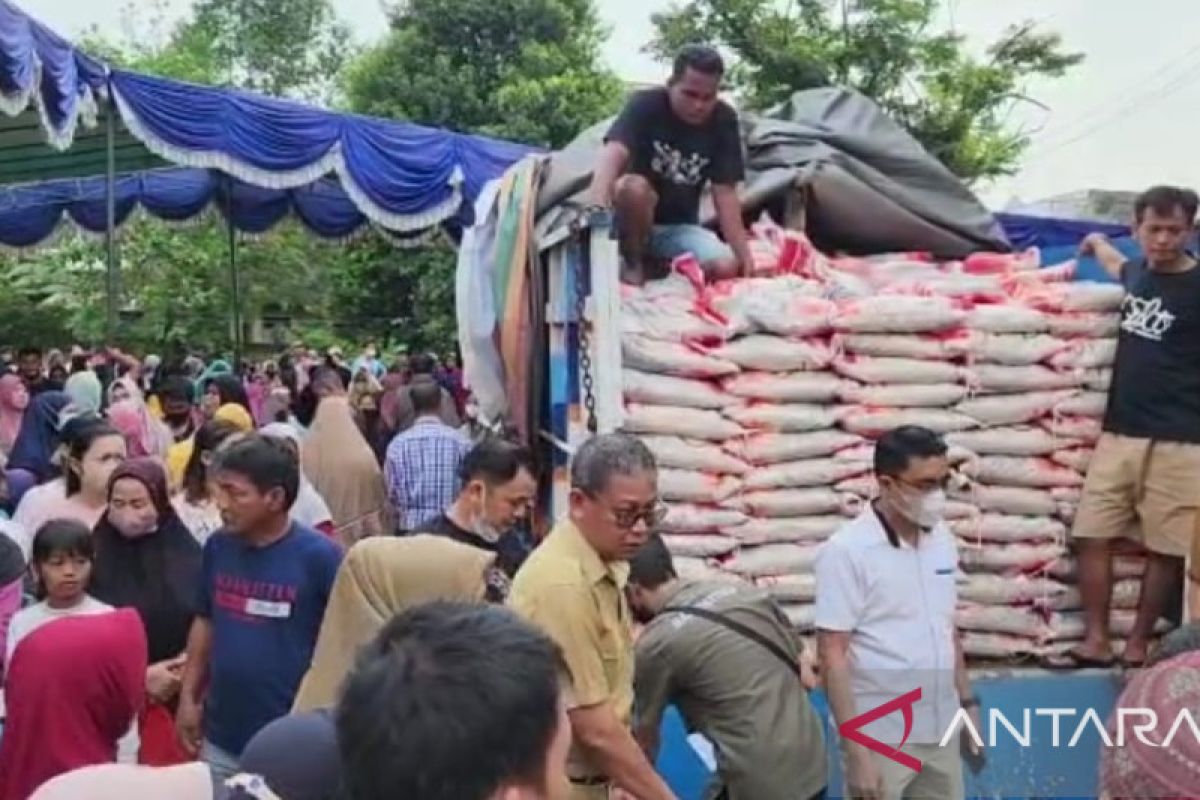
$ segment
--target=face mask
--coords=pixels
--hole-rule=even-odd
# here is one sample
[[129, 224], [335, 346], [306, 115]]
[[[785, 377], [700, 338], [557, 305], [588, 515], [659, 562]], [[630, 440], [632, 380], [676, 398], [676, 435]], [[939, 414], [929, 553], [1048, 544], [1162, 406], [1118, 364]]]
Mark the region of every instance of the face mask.
[[942, 521], [947, 500], [945, 492], [941, 488], [922, 495], [914, 507], [914, 514], [913, 519], [920, 527], [928, 529]]
[[502, 532], [489, 522], [481, 515], [471, 524], [471, 531], [485, 541], [492, 543], [498, 542], [501, 537]]
[[115, 528], [126, 538], [137, 538], [154, 533], [157, 527], [157, 514], [133, 514], [123, 512], [110, 514], [110, 520]]

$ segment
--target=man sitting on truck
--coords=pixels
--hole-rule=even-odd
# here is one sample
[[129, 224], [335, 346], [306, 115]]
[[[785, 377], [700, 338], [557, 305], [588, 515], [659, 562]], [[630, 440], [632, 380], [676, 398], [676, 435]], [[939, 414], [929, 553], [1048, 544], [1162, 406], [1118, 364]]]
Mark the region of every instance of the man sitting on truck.
[[[695, 256], [711, 279], [750, 273], [751, 257], [736, 186], [745, 177], [738, 119], [735, 110], [717, 97], [725, 68], [721, 56], [710, 46], [688, 45], [678, 53], [668, 85], [634, 93], [607, 134], [591, 185], [590, 200], [599, 206], [614, 209], [622, 262], [622, 281], [639, 285], [645, 280], [645, 260], [669, 261], [687, 252]], [[700, 198], [706, 183], [711, 185], [713, 201], [724, 242], [711, 231], [699, 225]]]

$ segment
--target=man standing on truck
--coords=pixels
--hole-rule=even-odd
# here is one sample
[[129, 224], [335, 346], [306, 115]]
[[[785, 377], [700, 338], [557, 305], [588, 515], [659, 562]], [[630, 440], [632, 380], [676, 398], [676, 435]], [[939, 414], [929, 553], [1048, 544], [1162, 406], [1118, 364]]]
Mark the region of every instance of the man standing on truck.
[[669, 703], [678, 705], [690, 731], [698, 731], [714, 743], [717, 763], [716, 785], [706, 795], [721, 800], [818, 800], [824, 797], [827, 778], [826, 754], [820, 721], [808, 699], [807, 689], [815, 684], [815, 677], [801, 665], [802, 645], [782, 611], [763, 589], [717, 581], [683, 581], [678, 578], [669, 552], [661, 537], [654, 534], [632, 561], [627, 594], [634, 617], [647, 624], [636, 645], [635, 676], [636, 734], [650, 757], [656, 758], [663, 715]]
[[[1081, 254], [1092, 255], [1126, 290], [1114, 367], [1102, 435], [1091, 462], [1072, 534], [1079, 561], [1079, 583], [1086, 624], [1085, 640], [1055, 667], [1102, 667], [1114, 664], [1109, 628], [1109, 609], [1113, 582], [1111, 540], [1138, 535], [1149, 552], [1136, 619], [1120, 659], [1127, 668], [1143, 666], [1154, 625], [1167, 608], [1173, 593], [1180, 592], [1183, 560], [1192, 547], [1200, 495], [1200, 267], [1186, 248], [1200, 203], [1193, 191], [1160, 185], [1143, 193], [1135, 202], [1135, 235], [1145, 257], [1130, 261], [1101, 234], [1090, 234], [1082, 243]], [[1200, 561], [1193, 555], [1191, 582], [1194, 615], [1200, 606]]]
[[[752, 261], [736, 187], [745, 175], [738, 118], [734, 108], [717, 98], [725, 67], [717, 50], [703, 45], [688, 45], [678, 53], [668, 85], [634, 93], [608, 132], [593, 177], [589, 200], [600, 206], [614, 209], [622, 263], [622, 281], [640, 285], [645, 279], [644, 267], [647, 257], [665, 262], [688, 252], [694, 255], [711, 278], [749, 274]], [[705, 184], [711, 184], [713, 201], [724, 242], [698, 222], [700, 201]]]
[[643, 442], [622, 433], [593, 436], [580, 447], [571, 462], [571, 486], [568, 517], [560, 521], [518, 571], [509, 598], [510, 607], [548, 634], [560, 647], [569, 674], [568, 715], [574, 737], [567, 768], [572, 787], [571, 800], [607, 800], [614, 786], [641, 800], [676, 800], [673, 794], [642, 752], [629, 729], [633, 703], [633, 648], [630, 612], [624, 593], [631, 559], [666, 515], [657, 493], [657, 469], [653, 456]]
[[[967, 712], [976, 731], [982, 731], [978, 699], [973, 695], [955, 625], [957, 542], [943, 520], [944, 489], [950, 474], [946, 444], [934, 431], [906, 425], [886, 433], [875, 445], [874, 468], [879, 495], [856, 519], [846, 524], [824, 545], [816, 563], [816, 622], [821, 670], [833, 715], [839, 726], [849, 725], [881, 746], [874, 753], [865, 743], [844, 737], [847, 796], [869, 800], [899, 800], [912, 797], [963, 800], [965, 789], [959, 746], [940, 744], [961, 708]], [[883, 716], [867, 724], [858, 719], [882, 708]], [[975, 741], [967, 739], [973, 757], [983, 756]]]

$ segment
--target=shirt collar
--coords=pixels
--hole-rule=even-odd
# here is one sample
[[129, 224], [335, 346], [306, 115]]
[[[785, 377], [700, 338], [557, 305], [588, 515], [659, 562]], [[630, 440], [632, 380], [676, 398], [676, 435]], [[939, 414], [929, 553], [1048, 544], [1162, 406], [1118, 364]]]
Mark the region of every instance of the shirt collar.
[[629, 574], [629, 564], [625, 562], [604, 562], [576, 525], [568, 519], [561, 522], [563, 540], [570, 553], [578, 559], [583, 571], [584, 576], [592, 586], [607, 578], [612, 580], [620, 590], [625, 588]]

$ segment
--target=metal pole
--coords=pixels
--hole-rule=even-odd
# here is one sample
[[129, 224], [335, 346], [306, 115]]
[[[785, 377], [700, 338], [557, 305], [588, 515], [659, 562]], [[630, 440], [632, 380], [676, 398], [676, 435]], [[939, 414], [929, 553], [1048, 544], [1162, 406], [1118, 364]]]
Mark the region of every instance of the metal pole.
[[233, 220], [233, 206], [232, 202], [233, 182], [230, 177], [226, 175], [226, 216], [228, 236], [228, 243], [233, 329], [234, 362], [235, 370], [240, 371], [242, 356], [242, 331], [240, 275], [237, 257], [237, 239], [236, 230]]
[[108, 86], [109, 95], [105, 110], [106, 122], [106, 229], [105, 233], [106, 255], [106, 332], [107, 344], [116, 345], [118, 302], [118, 268], [115, 235], [116, 216], [115, 193], [116, 168], [115, 147], [115, 127], [116, 107], [112, 97], [113, 88], [110, 80]]

